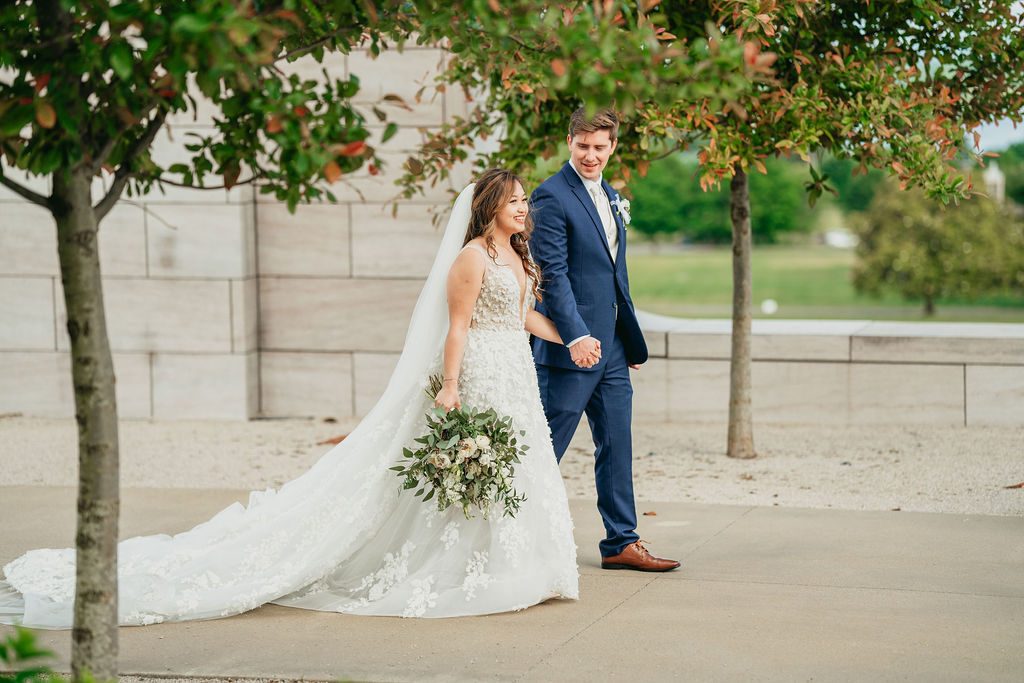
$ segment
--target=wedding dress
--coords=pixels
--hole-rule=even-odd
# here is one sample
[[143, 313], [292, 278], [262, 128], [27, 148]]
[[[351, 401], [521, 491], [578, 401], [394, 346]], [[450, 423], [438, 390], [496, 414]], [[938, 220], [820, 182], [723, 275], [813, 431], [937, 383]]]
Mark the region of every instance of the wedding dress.
[[[458, 384], [463, 407], [492, 408], [509, 417], [529, 448], [515, 469], [515, 489], [527, 496], [514, 517], [503, 516], [500, 504], [488, 516], [466, 519], [459, 505], [442, 512], [401, 488], [401, 479], [387, 468], [400, 463], [403, 446], [417, 447], [413, 440], [425, 431], [424, 414], [433, 404], [423, 391], [428, 376], [440, 371], [447, 315], [444, 291], [447, 272], [459, 251], [469, 216], [473, 185], [459, 195], [433, 266], [413, 314], [402, 355], [382, 398], [346, 439], [324, 455], [308, 472], [279, 489], [251, 492], [247, 507], [237, 503], [185, 533], [131, 538], [119, 544], [119, 613], [122, 626], [229, 616], [268, 603], [357, 614], [420, 617], [449, 617], [517, 610], [555, 597], [578, 598], [576, 551], [565, 490], [555, 461], [523, 320], [534, 299], [523, 295], [512, 269], [489, 262], [473, 314]], [[0, 622], [52, 629], [71, 628], [75, 585], [74, 549], [41, 549], [28, 552], [4, 567], [6, 581], [0, 581]]]

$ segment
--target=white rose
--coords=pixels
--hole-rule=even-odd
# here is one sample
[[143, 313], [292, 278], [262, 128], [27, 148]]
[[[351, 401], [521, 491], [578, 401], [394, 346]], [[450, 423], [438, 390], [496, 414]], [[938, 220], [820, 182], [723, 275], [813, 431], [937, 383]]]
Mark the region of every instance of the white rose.
[[490, 445], [490, 439], [485, 435], [480, 435], [476, 437], [475, 442], [476, 446], [481, 450], [489, 449]]

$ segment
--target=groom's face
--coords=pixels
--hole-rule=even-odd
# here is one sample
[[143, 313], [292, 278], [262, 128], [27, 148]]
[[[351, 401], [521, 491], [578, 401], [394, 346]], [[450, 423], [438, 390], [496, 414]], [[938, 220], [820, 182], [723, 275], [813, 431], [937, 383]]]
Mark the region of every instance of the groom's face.
[[574, 136], [567, 136], [567, 140], [573, 165], [584, 178], [595, 181], [600, 179], [603, 171], [616, 147], [617, 141], [612, 141], [608, 130], [601, 130], [591, 133], [581, 133]]

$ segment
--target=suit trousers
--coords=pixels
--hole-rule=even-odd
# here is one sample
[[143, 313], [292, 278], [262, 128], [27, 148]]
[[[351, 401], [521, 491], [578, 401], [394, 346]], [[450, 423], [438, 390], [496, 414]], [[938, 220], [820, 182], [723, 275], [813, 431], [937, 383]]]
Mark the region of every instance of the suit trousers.
[[609, 347], [602, 347], [603, 360], [599, 369], [591, 371], [566, 369], [544, 365], [537, 365], [540, 393], [551, 433], [554, 452], [560, 462], [578, 426], [582, 415], [586, 413], [595, 444], [595, 478], [599, 509], [606, 531], [606, 538], [598, 544], [603, 558], [617, 555], [628, 545], [638, 540], [632, 477], [631, 413], [633, 392], [623, 345], [616, 336]]

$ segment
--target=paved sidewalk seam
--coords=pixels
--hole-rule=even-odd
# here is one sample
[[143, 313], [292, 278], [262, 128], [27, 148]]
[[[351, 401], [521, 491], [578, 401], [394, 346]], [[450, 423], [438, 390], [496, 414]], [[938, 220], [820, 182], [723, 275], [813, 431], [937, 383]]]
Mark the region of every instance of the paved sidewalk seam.
[[555, 654], [590, 629], [605, 619], [623, 605], [631, 600], [636, 596], [661, 577], [655, 576], [651, 577], [634, 591], [577, 631], [553, 648], [547, 653], [536, 661], [525, 671], [514, 680], [520, 681], [526, 679], [534, 669], [541, 664], [549, 657]]
[[907, 593], [999, 598], [1024, 601], [1024, 595], [1002, 594], [945, 590], [913, 589], [914, 588], [856, 585], [826, 584], [755, 580], [725, 579], [719, 579], [692, 577], [686, 577], [679, 579], [666, 579], [666, 580], [715, 584], [752, 585], [787, 586], [806, 588], [841, 589], [858, 590], [889, 591]]

